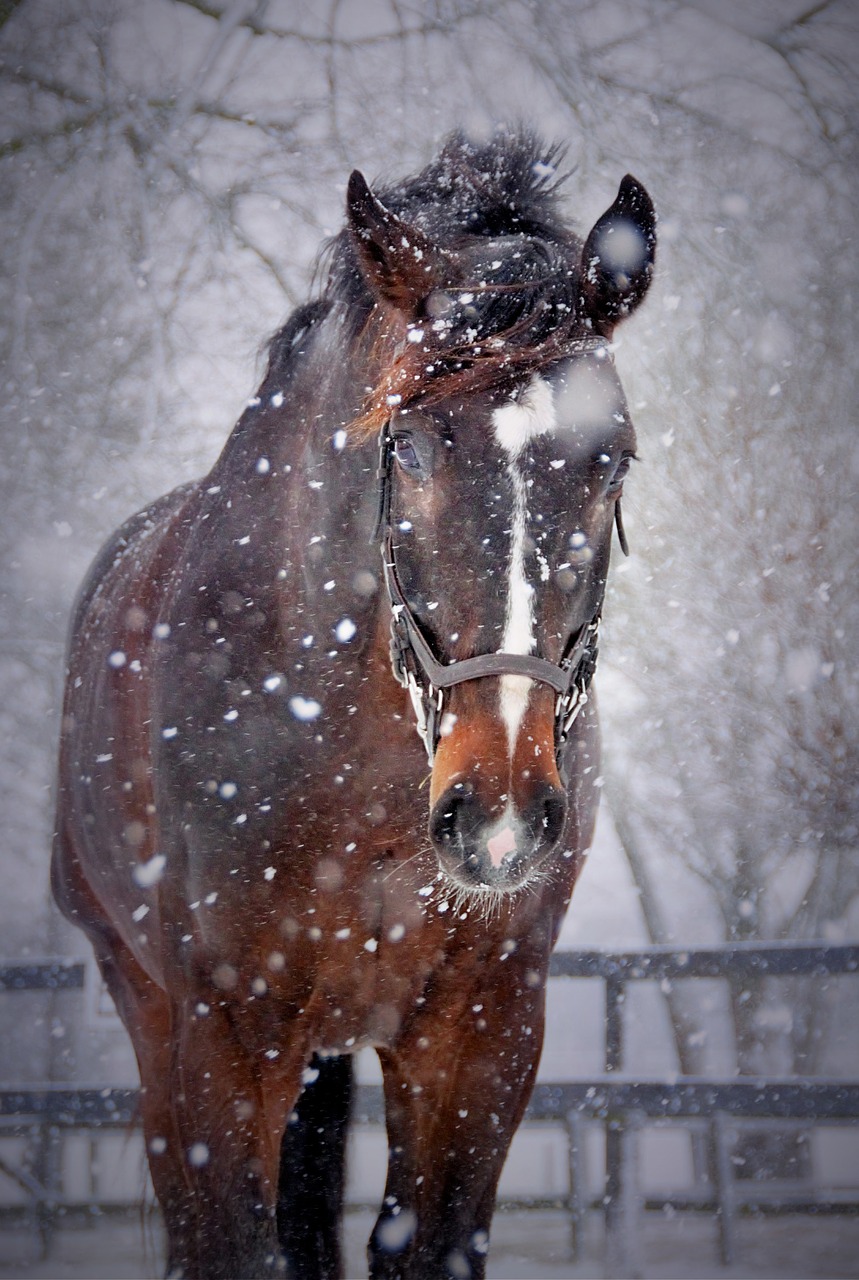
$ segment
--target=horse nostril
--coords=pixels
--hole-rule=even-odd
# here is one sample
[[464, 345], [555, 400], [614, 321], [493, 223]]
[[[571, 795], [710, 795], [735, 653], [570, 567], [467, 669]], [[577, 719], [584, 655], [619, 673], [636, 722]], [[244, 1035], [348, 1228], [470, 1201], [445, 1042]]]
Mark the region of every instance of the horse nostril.
[[546, 839], [554, 844], [560, 838], [565, 822], [567, 810], [567, 805], [565, 797], [557, 795], [546, 799], [545, 806], [544, 825], [546, 833]]
[[460, 841], [480, 824], [479, 805], [470, 787], [458, 784], [439, 799], [430, 817], [429, 829], [430, 837], [435, 844], [448, 847]]
[[456, 803], [449, 800], [444, 800], [437, 805], [430, 819], [430, 836], [433, 842], [439, 845], [447, 845], [452, 842], [456, 828]]
[[543, 844], [554, 845], [559, 840], [564, 826], [567, 810], [567, 802], [564, 793], [547, 784], [545, 789], [529, 807], [529, 824], [537, 837]]

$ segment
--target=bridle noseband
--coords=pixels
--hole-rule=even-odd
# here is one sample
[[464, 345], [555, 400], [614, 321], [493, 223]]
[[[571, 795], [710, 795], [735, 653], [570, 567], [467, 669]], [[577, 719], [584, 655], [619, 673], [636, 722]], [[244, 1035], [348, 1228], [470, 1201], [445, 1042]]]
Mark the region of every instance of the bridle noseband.
[[548, 685], [556, 692], [555, 717], [555, 753], [559, 768], [563, 748], [576, 719], [589, 699], [589, 688], [596, 668], [601, 601], [592, 619], [571, 636], [559, 664], [537, 656], [497, 652], [443, 664], [436, 657], [406, 599], [398, 575], [395, 561], [391, 509], [393, 441], [388, 420], [379, 434], [378, 509], [373, 541], [380, 539], [384, 579], [391, 610], [391, 661], [394, 677], [409, 692], [416, 717], [417, 727], [431, 765], [442, 730], [445, 694], [451, 687], [468, 681], [492, 676], [519, 675]]

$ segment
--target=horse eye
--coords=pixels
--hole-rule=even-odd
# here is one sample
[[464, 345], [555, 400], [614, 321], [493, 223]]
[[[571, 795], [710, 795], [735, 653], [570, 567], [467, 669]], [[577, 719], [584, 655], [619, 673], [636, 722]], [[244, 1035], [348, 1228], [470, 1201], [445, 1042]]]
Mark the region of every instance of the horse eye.
[[623, 482], [629, 471], [634, 455], [630, 454], [624, 454], [621, 458], [616, 468], [609, 485], [609, 493], [616, 493], [621, 489]]
[[412, 441], [406, 437], [399, 436], [394, 438], [394, 454], [399, 465], [407, 472], [418, 472], [421, 468], [420, 460]]

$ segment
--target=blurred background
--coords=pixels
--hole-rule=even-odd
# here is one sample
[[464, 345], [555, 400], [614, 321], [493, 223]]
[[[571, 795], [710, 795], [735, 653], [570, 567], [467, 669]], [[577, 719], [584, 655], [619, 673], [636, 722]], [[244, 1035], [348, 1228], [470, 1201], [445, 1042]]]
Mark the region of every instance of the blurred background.
[[[859, 11], [849, 0], [384, 0], [6, 0], [0, 4], [0, 493], [0, 813], [0, 958], [85, 957], [87, 943], [60, 921], [48, 893], [53, 774], [68, 610], [87, 563], [111, 528], [140, 505], [211, 465], [261, 374], [264, 341], [309, 291], [320, 244], [340, 228], [347, 175], [356, 166], [371, 180], [395, 180], [422, 166], [453, 127], [479, 136], [501, 121], [524, 121], [566, 145], [568, 213], [585, 233], [629, 170], [649, 188], [660, 214], [657, 275], [645, 308], [618, 335], [617, 359], [637, 426], [642, 460], [624, 499], [632, 556], [612, 571], [599, 678], [605, 749], [601, 829], [565, 927], [564, 945], [697, 944], [757, 940], [859, 941], [859, 704], [857, 552], [857, 63]], [[633, 1039], [639, 1069], [857, 1075], [859, 1006], [837, 981], [796, 980], [729, 987], [719, 998], [667, 988]], [[94, 984], [79, 1017], [50, 994], [0, 1002], [2, 1075], [7, 1079], [134, 1081], [127, 1044]], [[597, 1006], [572, 1018], [559, 1007], [546, 1048], [550, 1075], [599, 1058]]]

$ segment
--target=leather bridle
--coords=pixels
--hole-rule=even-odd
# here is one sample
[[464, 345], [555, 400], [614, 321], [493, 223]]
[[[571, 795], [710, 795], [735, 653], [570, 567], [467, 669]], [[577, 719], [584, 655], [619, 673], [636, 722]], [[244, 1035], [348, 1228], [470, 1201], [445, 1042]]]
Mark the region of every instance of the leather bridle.
[[393, 438], [388, 420], [379, 434], [378, 509], [373, 541], [381, 540], [384, 580], [391, 609], [391, 661], [394, 677], [409, 692], [417, 721], [417, 731], [424, 744], [431, 765], [442, 730], [445, 696], [450, 687], [472, 680], [507, 675], [520, 675], [548, 685], [555, 691], [555, 754], [560, 769], [562, 750], [575, 721], [589, 699], [589, 690], [597, 662], [601, 599], [593, 618], [572, 635], [558, 664], [537, 656], [496, 652], [447, 663], [439, 662], [407, 601], [396, 568], [391, 512]]

